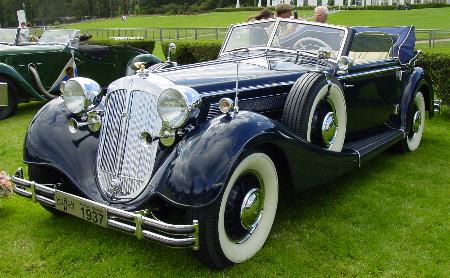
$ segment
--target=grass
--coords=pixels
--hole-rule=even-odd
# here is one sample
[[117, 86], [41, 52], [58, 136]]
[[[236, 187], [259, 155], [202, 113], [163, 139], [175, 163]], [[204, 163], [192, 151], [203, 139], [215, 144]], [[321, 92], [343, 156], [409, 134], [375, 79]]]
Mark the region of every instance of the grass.
[[[248, 17], [256, 14], [256, 12], [242, 11], [237, 12], [215, 12], [202, 14], [192, 15], [160, 16], [162, 15], [142, 16], [130, 16], [125, 22], [119, 18], [107, 19], [69, 25], [70, 28], [83, 29], [108, 28], [178, 28], [213, 27], [227, 27], [231, 24], [246, 21]], [[342, 25], [354, 26], [358, 25], [369, 26], [391, 26], [414, 25], [418, 28], [425, 29], [450, 29], [450, 21], [445, 19], [450, 13], [450, 7], [448, 8], [439, 8], [421, 9], [402, 11], [393, 10], [379, 11], [343, 11], [330, 15], [328, 23]], [[312, 16], [312, 11], [299, 11], [299, 16]]]
[[[450, 153], [448, 131], [450, 127], [450, 111], [448, 107], [442, 114], [427, 122], [424, 137], [420, 148], [415, 152], [404, 155], [387, 152], [376, 158], [368, 165], [336, 180], [310, 191], [282, 196], [273, 229], [266, 245], [252, 260], [221, 272], [211, 272], [193, 258], [191, 251], [166, 248], [150, 242], [139, 241], [133, 237], [111, 230], [107, 230], [72, 217], [55, 217], [36, 204], [16, 196], [9, 199], [0, 199], [0, 273], [1, 277], [83, 277], [112, 276], [205, 277], [214, 276], [247, 277], [251, 276], [284, 277], [365, 277], [369, 276], [394, 277], [450, 277], [450, 224], [449, 220], [450, 172], [447, 164]], [[21, 104], [17, 115], [0, 122], [0, 168], [12, 173], [17, 167], [22, 166], [22, 141], [28, 124], [42, 103]]]

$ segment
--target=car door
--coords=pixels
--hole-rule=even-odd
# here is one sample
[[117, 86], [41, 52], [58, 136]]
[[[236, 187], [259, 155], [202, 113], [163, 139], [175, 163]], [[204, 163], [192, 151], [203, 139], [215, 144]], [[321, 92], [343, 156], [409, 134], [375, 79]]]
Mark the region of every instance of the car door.
[[376, 132], [385, 127], [395, 110], [399, 91], [399, 80], [400, 68], [396, 60], [392, 58], [391, 50], [393, 45], [391, 37], [387, 34], [371, 32], [364, 32], [356, 35], [353, 41], [349, 56], [354, 62], [347, 72], [339, 77], [343, 87], [346, 100], [347, 112], [347, 139], [364, 137]]

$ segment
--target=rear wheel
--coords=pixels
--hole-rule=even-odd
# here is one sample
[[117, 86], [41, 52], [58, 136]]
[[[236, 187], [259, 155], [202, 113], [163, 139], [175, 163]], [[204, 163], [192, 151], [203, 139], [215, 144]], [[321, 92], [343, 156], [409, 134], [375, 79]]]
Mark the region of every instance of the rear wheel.
[[274, 221], [278, 200], [278, 180], [276, 168], [270, 157], [263, 153], [252, 153], [241, 160], [234, 170], [220, 198], [213, 204], [207, 208], [192, 210], [190, 218], [199, 220], [200, 230], [200, 250], [195, 254], [210, 267], [216, 269], [222, 269], [235, 263], [241, 263], [253, 257], [263, 246], [268, 236]]
[[8, 106], [0, 106], [0, 120], [8, 117], [12, 115], [16, 112], [18, 104], [17, 101], [18, 91], [15, 85], [9, 79], [2, 77], [0, 77], [0, 83], [6, 83], [8, 88], [7, 90], [8, 98]]
[[[30, 180], [40, 184], [53, 184], [61, 182], [60, 176], [57, 172], [47, 168], [39, 165], [29, 164], [28, 167], [28, 171]], [[52, 207], [42, 204], [40, 204], [43, 208], [55, 215], [60, 216], [65, 216], [66, 214]]]
[[425, 123], [425, 100], [423, 95], [420, 91], [417, 92], [412, 100], [411, 110], [408, 114], [407, 122], [409, 131], [406, 137], [400, 144], [400, 151], [404, 153], [414, 151], [419, 147], [423, 134]]

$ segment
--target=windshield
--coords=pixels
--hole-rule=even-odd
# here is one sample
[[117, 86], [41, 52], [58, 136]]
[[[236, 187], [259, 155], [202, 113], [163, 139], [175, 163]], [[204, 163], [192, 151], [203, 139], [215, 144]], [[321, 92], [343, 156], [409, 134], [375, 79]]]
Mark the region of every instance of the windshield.
[[264, 22], [256, 24], [247, 25], [234, 27], [230, 34], [226, 45], [223, 52], [227, 52], [239, 49], [243, 49], [261, 47], [266, 47], [269, 41], [270, 35], [274, 27], [276, 22], [272, 21], [273, 22]]
[[40, 39], [39, 38], [38, 44], [61, 44], [65, 45], [69, 43], [75, 36], [78, 31], [74, 30], [49, 30], [44, 32]]
[[[326, 50], [331, 52], [331, 58], [337, 58], [344, 42], [345, 30], [341, 29], [319, 25], [315, 25], [302, 22], [280, 21], [275, 31], [274, 29], [276, 24], [275, 20], [270, 22], [264, 22], [253, 24], [237, 26], [232, 29], [225, 46], [223, 52], [227, 52], [235, 50], [262, 47], [274, 48], [279, 49], [312, 53], [317, 54], [319, 50]], [[272, 41], [268, 40], [274, 30], [274, 37]]]
[[17, 29], [0, 29], [0, 43], [3, 44], [14, 44], [16, 39]]

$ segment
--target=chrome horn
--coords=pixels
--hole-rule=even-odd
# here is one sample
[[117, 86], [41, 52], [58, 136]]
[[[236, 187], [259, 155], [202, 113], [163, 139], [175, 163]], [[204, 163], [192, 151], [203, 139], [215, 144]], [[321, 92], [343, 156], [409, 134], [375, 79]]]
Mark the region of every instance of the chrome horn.
[[89, 125], [89, 123], [87, 122], [83, 122], [79, 123], [78, 121], [73, 118], [70, 118], [68, 122], [68, 126], [69, 130], [70, 133], [75, 134], [81, 127]]

